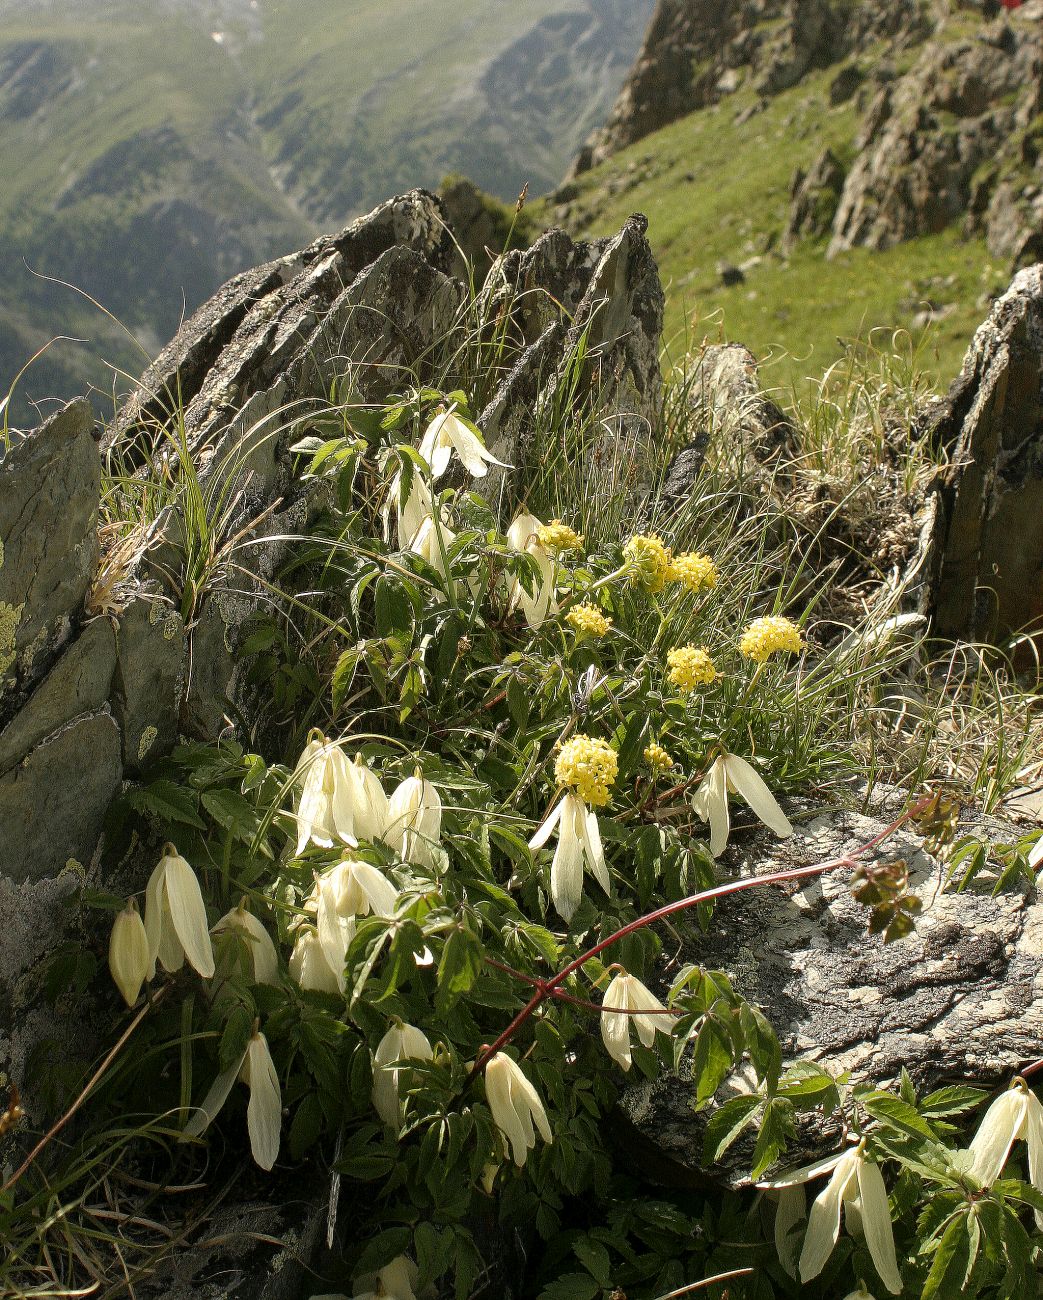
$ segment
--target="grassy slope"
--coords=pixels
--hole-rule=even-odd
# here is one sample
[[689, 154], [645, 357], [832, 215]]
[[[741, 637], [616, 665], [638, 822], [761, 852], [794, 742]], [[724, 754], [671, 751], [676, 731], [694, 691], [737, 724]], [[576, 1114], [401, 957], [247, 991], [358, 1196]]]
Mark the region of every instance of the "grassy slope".
[[[807, 168], [825, 145], [850, 158], [857, 116], [853, 103], [831, 108], [826, 97], [830, 73], [810, 77], [740, 126], [735, 117], [754, 100], [752, 91], [741, 90], [716, 108], [695, 113], [627, 148], [578, 181], [579, 196], [564, 210], [544, 201], [535, 214], [546, 221], [561, 220], [575, 234], [608, 234], [631, 212], [645, 212], [668, 294], [667, 336], [677, 354], [707, 338], [739, 339], [772, 362], [763, 370], [766, 383], [786, 387], [823, 372], [839, 353], [838, 341], [874, 329], [911, 328], [914, 317], [928, 301], [956, 308], [929, 328], [922, 358], [943, 386], [956, 373], [971, 333], [985, 315], [987, 295], [1006, 287], [1008, 267], [989, 257], [981, 241], [963, 241], [957, 229], [912, 241], [881, 254], [857, 249], [827, 262], [824, 243], [802, 244], [788, 258], [773, 250], [786, 224], [791, 176], [797, 166]], [[738, 264], [759, 253], [763, 259], [740, 285], [724, 287], [717, 272], [718, 261]]]

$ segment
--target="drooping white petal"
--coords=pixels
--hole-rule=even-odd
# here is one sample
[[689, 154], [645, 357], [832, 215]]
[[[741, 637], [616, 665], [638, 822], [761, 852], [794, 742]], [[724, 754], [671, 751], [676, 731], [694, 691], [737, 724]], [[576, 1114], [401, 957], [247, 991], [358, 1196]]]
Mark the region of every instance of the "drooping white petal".
[[389, 800], [387, 825], [383, 839], [391, 846], [397, 848], [404, 861], [430, 867], [436, 864], [435, 852], [441, 832], [442, 804], [436, 787], [421, 776], [419, 767], [413, 776], [402, 781]]
[[[1043, 1108], [1035, 1094], [1030, 1092], [1027, 1096], [1026, 1120], [1024, 1134], [1027, 1146], [1029, 1181], [1039, 1191], [1043, 1191]], [[1043, 1229], [1043, 1212], [1036, 1210], [1034, 1214], [1038, 1228]]]
[[776, 1191], [804, 1184], [833, 1171], [848, 1152], [842, 1151], [833, 1155], [799, 1168], [788, 1173], [756, 1184], [758, 1189]]
[[204, 978], [212, 977], [215, 969], [212, 946], [205, 908], [198, 879], [188, 862], [178, 855], [166, 858], [165, 891], [173, 928], [190, 964]]
[[970, 1145], [972, 1175], [985, 1186], [989, 1186], [999, 1177], [1008, 1158], [1014, 1141], [1023, 1135], [1027, 1116], [1026, 1093], [1016, 1085], [996, 1099], [986, 1113]]
[[537, 830], [528, 843], [528, 847], [534, 852], [544, 847], [562, 818], [568, 796], [564, 796], [556, 805]]
[[222, 1108], [238, 1077], [246, 1057], [246, 1051], [232, 1066], [218, 1074], [203, 1100], [195, 1110], [182, 1131], [186, 1137], [199, 1137], [208, 1128]]
[[1032, 870], [1043, 868], [1043, 835], [1036, 842], [1030, 850], [1027, 856], [1027, 865]]
[[533, 1120], [546, 1143], [553, 1140], [549, 1123], [542, 1103], [535, 1089], [518, 1065], [503, 1052], [497, 1052], [485, 1066], [486, 1096], [495, 1123], [511, 1145], [513, 1158], [519, 1167], [525, 1164], [529, 1149], [535, 1145]]
[[357, 835], [372, 842], [382, 838], [388, 817], [388, 799], [380, 779], [365, 763], [360, 754], [356, 754], [351, 770], [355, 788], [355, 830]]
[[281, 1135], [281, 1089], [264, 1033], [258, 1032], [251, 1038], [240, 1075], [250, 1090], [247, 1115], [251, 1152], [256, 1163], [266, 1171], [272, 1168], [278, 1155]]
[[584, 853], [582, 812], [578, 812], [575, 806], [577, 799], [571, 792], [565, 798], [567, 805], [562, 814], [559, 827], [557, 843], [551, 866], [550, 882], [552, 902], [559, 914], [568, 922], [573, 916], [582, 897]]
[[375, 1109], [387, 1125], [397, 1128], [401, 1121], [400, 1100], [400, 1084], [404, 1067], [395, 1064], [405, 1059], [430, 1060], [433, 1055], [431, 1044], [421, 1029], [411, 1025], [404, 1024], [394, 1026], [383, 1036], [374, 1053], [372, 1099]]
[[902, 1291], [902, 1282], [897, 1263], [887, 1192], [882, 1173], [878, 1164], [862, 1159], [857, 1164], [856, 1173], [864, 1236], [873, 1262], [882, 1281], [891, 1293], [897, 1295]]
[[723, 754], [717, 758], [703, 778], [692, 801], [693, 808], [703, 821], [708, 820], [710, 825], [710, 851], [715, 858], [726, 848], [730, 827], [730, 819], [727, 795], [727, 776]]
[[[595, 811], [583, 807], [580, 827], [583, 837], [587, 866], [606, 894], [611, 893], [611, 884], [601, 838], [599, 825]], [[582, 800], [575, 796], [578, 801], [582, 808]]]
[[620, 1014], [613, 1014], [613, 1009], [626, 1007], [626, 986], [623, 976], [618, 976], [610, 983], [603, 1000], [603, 1011], [600, 1019], [603, 1042], [610, 1056], [625, 1070], [629, 1070], [632, 1064], [631, 1045], [628, 1017]]
[[[306, 748], [298, 769], [307, 761], [307, 766], [303, 773], [303, 783], [296, 816], [298, 834], [294, 856], [300, 856], [314, 836], [316, 824], [325, 820], [324, 763], [321, 744], [310, 742]], [[327, 848], [333, 843], [320, 826], [318, 844]]]
[[780, 837], [784, 838], [793, 834], [793, 828], [763, 780], [751, 765], [745, 759], [733, 754], [724, 756], [728, 785], [742, 796], [759, 819]]
[[316, 912], [316, 930], [319, 947], [326, 964], [336, 977], [337, 990], [342, 992], [347, 984], [344, 969], [347, 951], [355, 932], [354, 916], [342, 916], [338, 910], [336, 894], [331, 882], [326, 879], [319, 883], [319, 893]]
[[841, 1208], [845, 1193], [856, 1176], [856, 1167], [860, 1157], [855, 1149], [845, 1153], [838, 1162], [826, 1187], [819, 1195], [812, 1205], [808, 1220], [808, 1226], [799, 1262], [800, 1281], [806, 1282], [820, 1273], [835, 1246], [839, 1235]]
[[352, 847], [357, 847], [358, 842], [355, 831], [356, 791], [358, 787], [353, 770], [340, 746], [330, 745], [327, 760], [329, 767], [331, 790], [329, 799], [332, 828], [340, 840]]
[[307, 927], [299, 933], [289, 961], [289, 971], [291, 976], [302, 989], [335, 994], [341, 992], [340, 978], [327, 959], [315, 928]]
[[278, 956], [274, 943], [261, 921], [246, 909], [245, 900], [239, 906], [228, 911], [212, 928], [212, 933], [216, 935], [233, 928], [244, 936], [248, 946], [253, 974], [254, 982], [274, 985], [278, 984]]

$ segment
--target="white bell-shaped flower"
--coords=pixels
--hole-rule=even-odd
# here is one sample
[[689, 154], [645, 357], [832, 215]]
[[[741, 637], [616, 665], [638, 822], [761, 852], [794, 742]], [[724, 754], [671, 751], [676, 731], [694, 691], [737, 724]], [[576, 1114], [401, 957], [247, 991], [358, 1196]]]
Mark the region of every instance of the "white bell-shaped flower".
[[332, 847], [338, 841], [353, 847], [358, 846], [354, 828], [355, 785], [350, 766], [339, 744], [329, 742], [317, 732], [313, 732], [298, 763], [293, 780], [303, 782], [296, 817], [298, 832], [295, 855], [300, 856], [309, 842], [324, 848]]
[[[1010, 1089], [995, 1100], [986, 1112], [970, 1145], [971, 1165], [970, 1172], [982, 1185], [991, 1186], [1001, 1175], [1015, 1141], [1024, 1139], [1026, 1146], [1029, 1180], [1037, 1190], [1043, 1191], [1043, 1106], [1024, 1080], [1019, 1078]], [[1043, 1228], [1043, 1214], [1035, 1211], [1037, 1225]]]
[[383, 917], [393, 917], [397, 906], [398, 892], [394, 884], [376, 866], [354, 859], [346, 858], [323, 874], [320, 882], [331, 891], [336, 912], [343, 917], [364, 916], [371, 914]]
[[109, 969], [115, 983], [128, 1006], [133, 1006], [137, 1000], [151, 964], [148, 937], [135, 901], [131, 899], [124, 910], [117, 915], [111, 934], [108, 955]]
[[820, 1274], [838, 1241], [842, 1210], [847, 1215], [848, 1229], [864, 1237], [871, 1259], [885, 1287], [895, 1296], [902, 1292], [902, 1280], [898, 1269], [887, 1192], [879, 1165], [865, 1158], [862, 1143], [841, 1153], [760, 1186], [773, 1190], [786, 1190], [830, 1172], [829, 1182], [812, 1204], [799, 1263], [799, 1278], [804, 1284]]
[[[390, 537], [390, 514], [395, 513], [397, 542], [399, 550], [406, 550], [411, 547], [424, 522], [432, 518], [435, 510], [435, 502], [431, 489], [422, 473], [414, 467], [410, 475], [408, 492], [403, 498], [403, 482], [401, 472], [393, 478], [384, 510], [385, 514], [386, 536]], [[442, 519], [447, 519], [443, 510]]]
[[539, 583], [531, 596], [518, 578], [512, 578], [508, 585], [508, 608], [513, 609], [520, 605], [528, 625], [533, 628], [539, 627], [549, 616], [557, 612], [558, 607], [555, 596], [555, 562], [553, 557], [539, 541], [539, 530], [543, 526], [540, 520], [531, 514], [523, 512], [518, 514], [508, 529], [506, 534], [508, 542], [513, 549], [532, 558], [539, 568]]
[[244, 896], [238, 906], [224, 915], [213, 927], [211, 932], [213, 936], [231, 930], [237, 931], [245, 940], [248, 946], [254, 983], [276, 985], [279, 977], [278, 955], [274, 943], [262, 923], [247, 909], [247, 900]]
[[418, 1283], [419, 1273], [416, 1264], [406, 1256], [398, 1256], [374, 1275], [364, 1275], [357, 1279], [353, 1293], [353, 1300], [417, 1300], [415, 1289]]
[[343, 962], [340, 969], [334, 968], [327, 956], [315, 927], [307, 926], [299, 930], [289, 962], [289, 973], [299, 987], [305, 990], [336, 994], [342, 991], [344, 985]]
[[388, 815], [388, 798], [379, 777], [364, 761], [361, 754], [356, 754], [354, 761], [349, 767], [354, 787], [354, 832], [356, 836], [373, 842], [382, 838]]
[[509, 468], [491, 454], [473, 428], [451, 409], [434, 417], [425, 431], [418, 450], [431, 469], [432, 481], [437, 481], [445, 472], [449, 465], [451, 456], [455, 452], [467, 471], [474, 477], [484, 477], [487, 473], [489, 464]]
[[212, 1122], [223, 1106], [237, 1078], [248, 1086], [250, 1093], [247, 1112], [248, 1130], [253, 1158], [262, 1169], [271, 1170], [279, 1153], [281, 1129], [281, 1089], [265, 1035], [256, 1028], [242, 1057], [232, 1066], [218, 1075], [206, 1096], [184, 1129], [185, 1137], [199, 1137]]
[[558, 913], [567, 921], [571, 920], [582, 897], [584, 867], [590, 871], [606, 893], [610, 892], [611, 885], [596, 815], [578, 794], [569, 790], [554, 808], [529, 842], [529, 849], [536, 851], [543, 847], [557, 828], [558, 839], [551, 867], [551, 899]]
[[431, 1044], [423, 1031], [412, 1025], [400, 1022], [387, 1031], [375, 1050], [373, 1060], [372, 1101], [377, 1112], [385, 1123], [397, 1129], [401, 1122], [401, 1110], [400, 1089], [403, 1081], [409, 1081], [409, 1067], [401, 1063], [410, 1060], [430, 1060], [434, 1056]]
[[419, 556], [440, 574], [447, 585], [450, 581], [448, 561], [448, 553], [456, 535], [445, 523], [437, 524], [434, 518], [429, 517], [423, 521], [417, 533], [407, 549]]
[[206, 913], [198, 879], [188, 862], [178, 854], [175, 847], [168, 843], [147, 884], [144, 922], [149, 948], [148, 979], [154, 978], [157, 959], [164, 969], [172, 973], [180, 970], [185, 960], [204, 978], [213, 977], [215, 966]]
[[441, 829], [442, 803], [436, 787], [423, 778], [421, 769], [417, 766], [412, 777], [403, 780], [391, 795], [389, 802], [387, 826], [383, 837], [386, 843], [398, 851], [403, 861], [431, 868], [437, 864], [437, 850]]
[[710, 821], [710, 851], [715, 858], [726, 848], [730, 830], [728, 793], [736, 793], [742, 797], [761, 821], [783, 839], [793, 834], [793, 828], [761, 777], [747, 761], [734, 754], [722, 753], [715, 760], [703, 778], [692, 799], [693, 808], [703, 821]]
[[625, 1070], [629, 1070], [632, 1064], [631, 1047], [631, 1026], [636, 1031], [641, 1042], [646, 1047], [652, 1047], [657, 1032], [670, 1036], [672, 1030], [671, 1017], [663, 1005], [640, 980], [623, 971], [610, 982], [604, 997], [601, 1018], [601, 1031], [604, 1044], [610, 1055]]
[[486, 1097], [495, 1123], [510, 1144], [514, 1162], [520, 1167], [525, 1165], [529, 1150], [535, 1147], [534, 1123], [545, 1142], [551, 1143], [553, 1138], [548, 1119], [540, 1097], [517, 1063], [504, 1052], [497, 1052], [485, 1066]]

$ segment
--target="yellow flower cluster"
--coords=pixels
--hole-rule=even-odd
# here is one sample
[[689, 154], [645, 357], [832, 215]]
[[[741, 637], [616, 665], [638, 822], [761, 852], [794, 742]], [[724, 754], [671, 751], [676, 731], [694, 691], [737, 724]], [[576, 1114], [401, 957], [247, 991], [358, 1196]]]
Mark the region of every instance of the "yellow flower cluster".
[[687, 552], [673, 558], [669, 576], [670, 580], [684, 585], [690, 591], [697, 592], [714, 588], [718, 581], [718, 573], [712, 560], [707, 555], [696, 552]]
[[548, 551], [555, 552], [575, 551], [582, 550], [584, 542], [584, 538], [559, 519], [554, 519], [551, 523], [540, 526], [537, 531], [537, 539], [540, 545]]
[[657, 773], [667, 773], [674, 765], [674, 761], [669, 753], [663, 746], [656, 742], [652, 742], [643, 750], [643, 758], [650, 768]]
[[574, 607], [566, 615], [566, 619], [577, 632], [597, 638], [604, 637], [611, 627], [613, 620], [594, 605], [588, 602]]
[[616, 752], [603, 740], [582, 735], [577, 735], [565, 743], [556, 761], [555, 774], [557, 781], [574, 789], [585, 802], [595, 806], [604, 806], [610, 801], [609, 788], [615, 781], [618, 769], [618, 758]]
[[746, 657], [759, 663], [764, 663], [773, 654], [781, 652], [790, 653], [800, 653], [804, 646], [799, 630], [793, 622], [783, 616], [769, 616], [756, 619], [749, 625], [742, 635], [739, 646], [740, 652]]
[[669, 651], [667, 656], [668, 674], [669, 681], [683, 692], [691, 691], [698, 686], [711, 684], [717, 677], [716, 668], [710, 655], [705, 648], [687, 645]]
[[656, 534], [638, 534], [631, 537], [622, 550], [632, 579], [653, 594], [661, 591], [671, 576], [673, 559], [671, 552]]

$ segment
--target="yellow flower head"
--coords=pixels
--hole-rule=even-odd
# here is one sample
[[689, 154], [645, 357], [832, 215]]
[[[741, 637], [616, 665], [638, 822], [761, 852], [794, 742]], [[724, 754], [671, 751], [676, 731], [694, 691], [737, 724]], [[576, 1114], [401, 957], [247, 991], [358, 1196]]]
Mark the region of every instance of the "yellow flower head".
[[672, 568], [672, 553], [663, 543], [660, 537], [654, 534], [638, 534], [631, 537], [622, 550], [628, 566], [631, 579], [652, 593], [661, 591], [670, 577]]
[[583, 549], [584, 538], [559, 519], [555, 519], [551, 523], [540, 526], [537, 531], [537, 541], [548, 551], [557, 553], [568, 551], [578, 551]]
[[566, 619], [577, 632], [597, 638], [604, 637], [611, 627], [613, 620], [590, 602], [573, 607], [566, 615]]
[[739, 646], [740, 651], [745, 657], [763, 664], [773, 654], [781, 652], [790, 653], [800, 653], [804, 646], [799, 630], [793, 622], [783, 616], [769, 616], [756, 619], [749, 625], [742, 635]]
[[688, 552], [675, 557], [672, 562], [669, 579], [682, 584], [690, 591], [697, 592], [714, 588], [718, 581], [718, 573], [712, 560], [707, 555], [696, 552]]
[[698, 686], [711, 684], [717, 677], [716, 668], [708, 651], [703, 647], [687, 645], [669, 651], [667, 656], [668, 678], [670, 682], [684, 692], [689, 692]]
[[666, 749], [657, 742], [652, 742], [643, 750], [643, 758], [650, 768], [656, 773], [665, 773], [671, 770], [674, 765], [674, 761]]
[[603, 740], [578, 734], [564, 744], [556, 761], [555, 774], [557, 781], [574, 789], [585, 802], [595, 806], [604, 806], [610, 801], [609, 788], [615, 781], [618, 769], [618, 758], [616, 752]]

